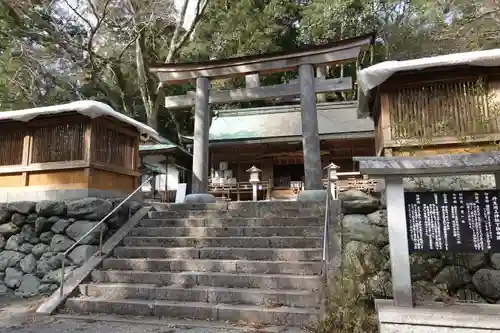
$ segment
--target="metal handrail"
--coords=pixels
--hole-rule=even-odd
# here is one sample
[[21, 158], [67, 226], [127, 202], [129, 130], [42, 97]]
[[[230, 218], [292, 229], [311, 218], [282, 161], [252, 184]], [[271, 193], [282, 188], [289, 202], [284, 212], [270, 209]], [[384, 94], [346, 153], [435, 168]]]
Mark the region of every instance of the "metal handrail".
[[[331, 193], [330, 195], [331, 187], [331, 179], [329, 175], [327, 181], [326, 201], [325, 214], [324, 226], [323, 237], [323, 248], [322, 259], [325, 263], [326, 262], [327, 252], [327, 246], [328, 230], [328, 226], [330, 211], [329, 207], [330, 205], [330, 199]], [[328, 170], [328, 176], [329, 174], [329, 170]]]
[[[124, 204], [138, 192], [143, 186], [151, 181], [155, 175], [151, 176], [144, 182], [138, 187], [127, 197], [118, 205], [83, 236], [79, 239], [63, 253], [60, 280], [60, 297], [63, 298], [64, 281], [65, 273], [65, 266], [64, 262], [68, 254], [77, 246], [88, 236], [95, 230], [100, 226], [112, 215]], [[102, 255], [103, 229], [101, 228], [100, 233], [99, 252], [98, 250], [99, 255]]]
[[323, 235], [323, 249], [322, 253], [323, 269], [323, 277], [326, 282], [327, 278], [327, 268], [328, 250], [327, 252], [328, 246], [328, 227], [331, 213], [330, 208], [330, 204], [332, 199], [337, 199], [337, 187], [334, 188], [334, 194], [332, 194], [332, 183], [334, 179], [332, 179], [331, 172], [333, 168], [338, 168], [334, 165], [330, 165], [327, 170], [327, 175], [328, 175], [327, 179], [326, 196], [325, 203], [326, 201], [325, 214], [324, 226]]

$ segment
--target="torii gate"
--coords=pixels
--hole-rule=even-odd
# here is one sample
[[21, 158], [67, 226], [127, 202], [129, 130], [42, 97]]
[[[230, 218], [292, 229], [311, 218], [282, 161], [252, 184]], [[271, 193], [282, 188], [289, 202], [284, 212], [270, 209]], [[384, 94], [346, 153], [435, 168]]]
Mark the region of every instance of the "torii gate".
[[[151, 66], [151, 71], [157, 75], [161, 82], [168, 84], [178, 84], [196, 78], [196, 92], [184, 95], [166, 97], [165, 104], [168, 109], [195, 107], [193, 157], [193, 170], [192, 193], [186, 196], [185, 202], [196, 203], [215, 203], [215, 197], [207, 193], [208, 180], [210, 104], [248, 101], [284, 97], [300, 96], [302, 115], [302, 123], [305, 181], [305, 191], [300, 194], [298, 200], [323, 200], [325, 193], [322, 182], [322, 171], [316, 102], [316, 94], [337, 91], [348, 91], [354, 89], [351, 77], [336, 78], [314, 77], [314, 67], [351, 62], [355, 62], [362, 51], [366, 51], [375, 40], [375, 33], [364, 35], [327, 44], [298, 49], [293, 52], [280, 52], [226, 59], [187, 63], [162, 64]], [[298, 69], [299, 73], [299, 82], [268, 86], [260, 86], [259, 73], [267, 73], [288, 71]], [[240, 89], [217, 91], [210, 91], [210, 79], [246, 75], [246, 88]]]

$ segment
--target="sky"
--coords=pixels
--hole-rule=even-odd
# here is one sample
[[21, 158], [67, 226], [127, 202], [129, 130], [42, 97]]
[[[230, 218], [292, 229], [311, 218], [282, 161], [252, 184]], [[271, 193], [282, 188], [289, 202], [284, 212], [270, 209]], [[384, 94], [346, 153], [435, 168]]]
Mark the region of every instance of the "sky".
[[[188, 0], [189, 2], [187, 10], [186, 19], [184, 23], [184, 28], [187, 29], [190, 25], [194, 17], [194, 15], [196, 8], [196, 0]], [[178, 12], [180, 12], [183, 4], [185, 0], [174, 0], [175, 5]]]
[[[189, 0], [186, 17], [183, 27], [186, 29], [189, 28], [190, 25], [194, 17], [194, 15], [196, 8], [196, 4], [197, 0]], [[180, 12], [183, 4], [185, 0], [174, 0], [174, 3], [178, 12]], [[68, 2], [75, 8], [77, 4], [77, 0], [69, 0]], [[61, 9], [62, 9], [69, 12], [69, 8], [65, 5], [61, 3]]]

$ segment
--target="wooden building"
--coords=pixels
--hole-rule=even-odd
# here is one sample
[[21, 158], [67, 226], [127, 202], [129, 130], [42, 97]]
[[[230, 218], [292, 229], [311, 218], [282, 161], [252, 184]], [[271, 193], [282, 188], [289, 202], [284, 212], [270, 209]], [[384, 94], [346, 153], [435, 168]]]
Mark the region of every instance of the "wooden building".
[[187, 184], [187, 188], [190, 188], [191, 177], [192, 154], [178, 145], [173, 143], [167, 139], [161, 137], [161, 140], [150, 139], [139, 146], [139, 150], [141, 159], [141, 171], [143, 182], [154, 172], [156, 174], [151, 184], [143, 187], [143, 193], [145, 198], [149, 198], [166, 202], [174, 202], [176, 194], [179, 184], [183, 183]]
[[359, 118], [372, 117], [376, 127], [376, 152], [377, 156], [406, 155], [427, 155], [464, 152], [471, 152], [497, 148], [497, 144], [500, 139], [500, 49], [446, 55], [405, 61], [391, 61], [377, 64], [362, 70], [358, 73], [359, 95]]
[[[304, 175], [304, 158], [302, 144], [302, 133], [300, 105], [289, 105], [244, 109], [220, 110], [213, 119], [210, 129], [210, 166], [213, 171], [209, 187], [211, 192], [217, 196], [225, 196], [235, 200], [239, 199], [243, 200], [251, 197], [251, 187], [247, 170], [254, 165], [262, 171], [260, 176], [261, 184], [260, 199], [286, 199], [293, 198], [303, 189]], [[357, 165], [352, 159], [353, 156], [369, 156], [374, 154], [374, 127], [371, 119], [357, 119], [357, 102], [331, 102], [317, 104], [319, 134], [321, 154], [321, 163], [323, 168], [332, 162], [338, 166], [342, 186], [346, 187], [348, 180], [359, 176]], [[227, 165], [227, 171], [220, 171], [220, 164]], [[327, 178], [325, 169], [323, 178]]]
[[0, 112], [0, 202], [7, 202], [25, 200], [61, 200], [88, 197], [123, 197], [134, 191], [138, 186], [139, 168], [139, 138], [155, 137], [159, 135], [153, 129], [115, 111], [106, 104], [92, 101], [80, 101], [67, 104], [16, 111]]

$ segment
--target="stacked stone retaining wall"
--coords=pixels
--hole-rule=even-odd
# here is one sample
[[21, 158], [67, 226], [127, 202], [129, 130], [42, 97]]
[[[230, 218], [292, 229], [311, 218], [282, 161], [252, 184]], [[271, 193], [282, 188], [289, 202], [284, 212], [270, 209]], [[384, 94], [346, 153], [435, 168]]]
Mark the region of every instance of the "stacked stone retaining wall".
[[[63, 258], [63, 253], [92, 228], [114, 208], [122, 200], [106, 200], [94, 198], [87, 198], [78, 200], [63, 202], [64, 201], [17, 202], [0, 204], [0, 295], [14, 294], [27, 297], [50, 293], [58, 288], [61, 272], [62, 260], [65, 260], [65, 273], [68, 277], [72, 271], [96, 252], [98, 248], [101, 227], [95, 230], [70, 252], [67, 258]], [[136, 202], [125, 205], [102, 225], [105, 238], [127, 221], [130, 213], [137, 211], [140, 206]]]
[[[359, 279], [358, 283], [361, 290], [367, 295], [374, 298], [392, 298], [392, 290], [390, 256], [388, 243], [387, 214], [385, 203], [383, 199], [358, 191], [352, 190], [341, 193], [339, 198], [342, 205], [342, 213], [341, 222], [343, 235], [343, 264], [350, 263], [348, 269], [352, 270]], [[441, 301], [447, 302], [459, 299], [476, 302], [500, 303], [500, 254], [484, 253], [455, 254], [445, 253], [440, 253], [435, 255], [411, 254], [410, 259], [412, 281], [415, 299], [420, 302]]]

